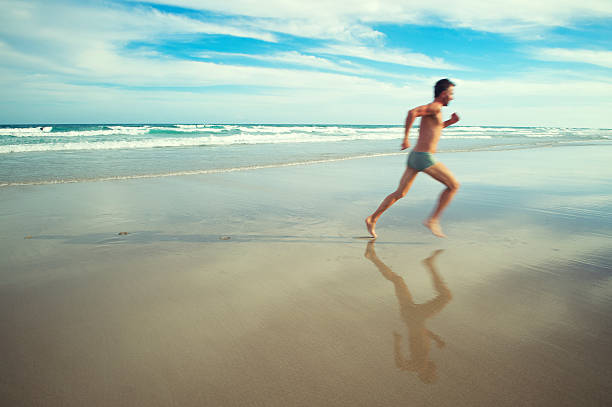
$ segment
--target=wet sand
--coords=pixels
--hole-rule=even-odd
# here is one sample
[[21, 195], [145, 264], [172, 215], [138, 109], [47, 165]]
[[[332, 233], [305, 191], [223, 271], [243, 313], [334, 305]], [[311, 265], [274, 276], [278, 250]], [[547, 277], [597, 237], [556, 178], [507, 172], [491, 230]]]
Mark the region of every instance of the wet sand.
[[9, 406], [365, 406], [379, 405], [486, 406], [603, 406], [612, 403], [612, 191], [610, 153], [605, 148], [575, 147], [438, 155], [463, 185], [442, 220], [447, 239], [435, 239], [422, 225], [441, 189], [440, 185], [421, 174], [410, 193], [382, 216], [377, 226], [379, 237], [373, 244], [365, 236], [363, 220], [398, 183], [405, 157], [383, 157], [299, 167], [160, 179], [0, 188], [1, 255], [0, 264], [0, 398]]

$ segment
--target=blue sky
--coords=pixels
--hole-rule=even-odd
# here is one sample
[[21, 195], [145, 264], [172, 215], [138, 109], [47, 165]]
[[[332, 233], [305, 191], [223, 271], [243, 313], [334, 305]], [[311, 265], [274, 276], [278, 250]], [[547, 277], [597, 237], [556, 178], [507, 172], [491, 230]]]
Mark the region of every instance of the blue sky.
[[0, 0], [0, 123], [162, 123], [306, 123], [401, 124], [408, 108], [431, 101], [434, 81], [445, 76], [456, 82], [455, 99], [444, 114], [458, 113], [465, 125], [555, 126], [611, 128], [612, 83], [612, 3], [608, 0], [583, 0], [447, 1], [436, 4], [406, 0], [351, 1], [237, 0], [198, 0], [120, 1], [56, 0], [48, 1]]

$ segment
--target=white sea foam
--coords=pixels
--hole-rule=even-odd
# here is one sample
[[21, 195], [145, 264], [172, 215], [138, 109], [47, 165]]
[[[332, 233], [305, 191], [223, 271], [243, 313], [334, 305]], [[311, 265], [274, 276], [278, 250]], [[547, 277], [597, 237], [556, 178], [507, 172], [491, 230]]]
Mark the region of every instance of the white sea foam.
[[442, 134], [441, 139], [490, 139], [494, 138], [492, 136], [482, 135], [443, 135]]
[[[381, 141], [402, 139], [404, 129], [399, 126], [389, 126], [373, 127], [305, 125], [293, 126], [176, 124], [178, 125], [118, 125], [87, 127], [83, 129], [51, 132], [51, 127], [6, 128], [0, 130], [0, 136], [8, 134], [16, 137], [46, 136], [36, 143], [13, 141], [9, 144], [0, 145], [0, 154], [54, 151], [81, 150], [145, 149], [160, 147], [225, 146], [238, 145], [309, 143], [333, 143], [357, 141]], [[602, 129], [530, 128], [502, 128], [457, 126], [443, 132], [442, 139], [457, 140], [498, 139], [497, 144], [508, 138], [531, 138], [535, 141], [540, 138], [557, 138], [556, 142], [567, 140], [608, 140], [611, 135], [610, 130]], [[62, 140], [66, 137], [80, 138], [80, 140]]]
[[298, 143], [329, 142], [348, 141], [358, 139], [380, 139], [380, 136], [352, 136], [348, 137], [332, 136], [313, 136], [308, 138], [289, 134], [284, 136], [274, 135], [244, 135], [239, 134], [228, 136], [208, 136], [188, 138], [154, 138], [142, 140], [126, 140], [87, 142], [79, 142], [35, 144], [17, 144], [0, 146], [0, 153], [34, 152], [53, 151], [84, 150], [136, 149], [162, 147], [216, 146], [223, 146], [241, 144], [265, 144]]
[[[224, 136], [214, 135], [186, 138], [152, 138], [132, 140], [115, 140], [68, 142], [59, 143], [25, 144], [13, 144], [0, 146], [0, 154], [32, 152], [80, 150], [144, 149], [148, 148], [171, 147], [217, 146], [224, 146], [244, 144], [276, 144], [299, 143], [332, 143], [354, 141], [377, 141], [398, 139], [402, 136], [396, 132], [365, 132], [361, 134], [339, 135], [322, 135], [312, 134], [306, 135], [298, 133], [256, 134], [237, 134]], [[490, 139], [492, 136], [446, 135], [442, 139]], [[103, 130], [93, 131], [104, 135], [113, 134], [125, 134], [123, 130]], [[131, 134], [144, 134], [149, 129], [139, 129], [133, 128]]]
[[494, 137], [515, 137], [538, 138], [556, 138], [567, 137], [571, 138], [578, 137], [592, 137], [594, 138], [603, 137], [606, 131], [602, 129], [584, 129], [562, 128], [549, 128], [545, 127], [529, 128], [499, 128], [477, 127], [455, 127], [445, 130], [445, 134], [464, 134], [479, 135], [488, 134]]
[[44, 126], [42, 127], [16, 128], [0, 128], [0, 135], [25, 136], [30, 136], [28, 135], [36, 136], [40, 136], [44, 134], [44, 133], [48, 133], [52, 131], [53, 127], [51, 126]]
[[99, 136], [122, 135], [140, 135], [149, 133], [150, 128], [146, 126], [140, 127], [120, 127], [122, 126], [114, 127], [114, 126], [108, 129], [92, 130], [81, 130], [61, 132], [56, 134], [57, 136], [66, 137], [84, 137]]
[[204, 128], [206, 126], [202, 124], [176, 124], [175, 126], [179, 128], [188, 129]]
[[139, 135], [148, 133], [150, 129], [146, 126], [138, 127], [109, 126], [107, 129], [85, 130], [75, 130], [56, 132], [44, 131], [38, 130], [40, 131], [4, 132], [5, 129], [0, 129], [0, 135], [8, 135], [16, 137], [39, 137], [43, 136], [54, 137], [86, 137], [99, 136], [122, 135]]
[[220, 127], [218, 126], [214, 127], [206, 125], [184, 125], [176, 124], [178, 125], [158, 126], [153, 126], [149, 127], [150, 130], [154, 130], [171, 132], [186, 133], [215, 133], [226, 132], [231, 129], [224, 126]]
[[152, 130], [157, 130], [170, 132], [187, 133], [201, 132], [210, 133], [212, 132], [217, 133], [227, 131], [222, 128], [207, 128], [202, 125], [193, 125], [145, 126], [119, 126], [99, 126], [104, 128], [97, 129], [58, 131], [51, 133], [52, 127], [36, 128], [12, 128], [0, 129], [0, 135], [7, 135], [17, 137], [38, 137], [46, 135], [56, 137], [81, 137], [125, 135], [127, 136], [147, 134]]
[[296, 132], [312, 132], [314, 128], [298, 127], [287, 127], [265, 126], [244, 126], [236, 128], [242, 133], [263, 133], [280, 134]]
[[238, 126], [234, 129], [246, 134], [255, 133], [283, 134], [286, 133], [305, 133], [310, 134], [314, 133], [323, 134], [333, 134], [338, 135], [355, 134], [377, 132], [402, 132], [401, 128], [397, 127], [386, 127], [362, 128], [335, 126], [275, 126], [258, 125], [254, 126]]
[[186, 145], [185, 140], [178, 140], [174, 143], [170, 140], [166, 141], [162, 139], [151, 139], [147, 140], [131, 141], [124, 140], [93, 142], [79, 142], [59, 143], [8, 145], [0, 146], [0, 154], [11, 153], [35, 152], [58, 151], [83, 150], [101, 150], [124, 149], [164, 147], [172, 147]]
[[196, 126], [190, 127], [184, 126], [180, 127], [177, 124], [177, 127], [169, 126], [154, 126], [147, 128], [150, 130], [154, 130], [170, 132], [183, 133], [215, 133], [224, 132], [228, 130], [221, 128], [207, 128], [202, 126], [194, 127]]
[[[180, 133], [194, 133], [198, 132], [205, 133], [219, 133], [227, 131], [225, 128], [208, 128], [201, 125], [172, 125], [168, 126], [103, 126], [107, 128], [84, 130], [73, 130], [50, 133], [48, 135], [55, 137], [81, 137], [125, 135], [126, 136], [148, 134], [152, 130]], [[6, 129], [0, 129], [0, 135], [11, 135], [21, 137], [41, 136], [43, 132], [35, 128], [34, 131], [12, 132], [11, 131], [1, 132]]]
[[498, 127], [491, 127], [469, 126], [452, 126], [444, 130], [447, 131], [470, 131], [503, 132], [514, 132], [519, 131], [525, 129], [520, 128]]

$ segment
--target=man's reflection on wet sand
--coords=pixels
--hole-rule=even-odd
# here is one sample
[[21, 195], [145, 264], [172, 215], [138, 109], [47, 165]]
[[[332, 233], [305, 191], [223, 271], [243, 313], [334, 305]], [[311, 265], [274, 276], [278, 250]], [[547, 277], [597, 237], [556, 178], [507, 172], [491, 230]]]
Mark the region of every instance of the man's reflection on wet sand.
[[430, 344], [432, 338], [440, 349], [446, 344], [439, 336], [426, 328], [425, 321], [440, 312], [450, 301], [452, 297], [450, 291], [440, 277], [435, 266], [435, 260], [444, 250], [435, 250], [432, 255], [422, 261], [424, 265], [431, 275], [435, 290], [438, 294], [433, 300], [420, 304], [415, 304], [409, 291], [402, 277], [395, 273], [379, 259], [375, 252], [374, 241], [369, 241], [364, 256], [371, 261], [385, 278], [394, 284], [396, 296], [400, 306], [400, 314], [408, 329], [408, 339], [410, 350], [410, 360], [403, 357], [401, 350], [401, 334], [393, 332], [394, 338], [395, 364], [399, 369], [407, 371], [414, 371], [424, 383], [434, 383], [437, 379], [436, 366], [434, 362], [429, 360]]

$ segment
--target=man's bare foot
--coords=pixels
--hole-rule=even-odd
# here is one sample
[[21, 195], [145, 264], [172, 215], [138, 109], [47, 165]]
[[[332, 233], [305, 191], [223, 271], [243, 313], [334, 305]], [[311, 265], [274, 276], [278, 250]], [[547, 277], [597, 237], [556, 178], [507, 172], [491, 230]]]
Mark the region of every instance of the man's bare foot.
[[442, 231], [442, 230], [438, 221], [438, 220], [429, 218], [431, 219], [429, 219], [423, 222], [423, 225], [429, 229], [436, 236], [441, 238], [445, 238], [446, 236]]
[[374, 221], [372, 221], [372, 217], [370, 216], [365, 219], [366, 226], [368, 231], [371, 235], [373, 238], [377, 238], [377, 236], [375, 232], [375, 228], [376, 222]]

